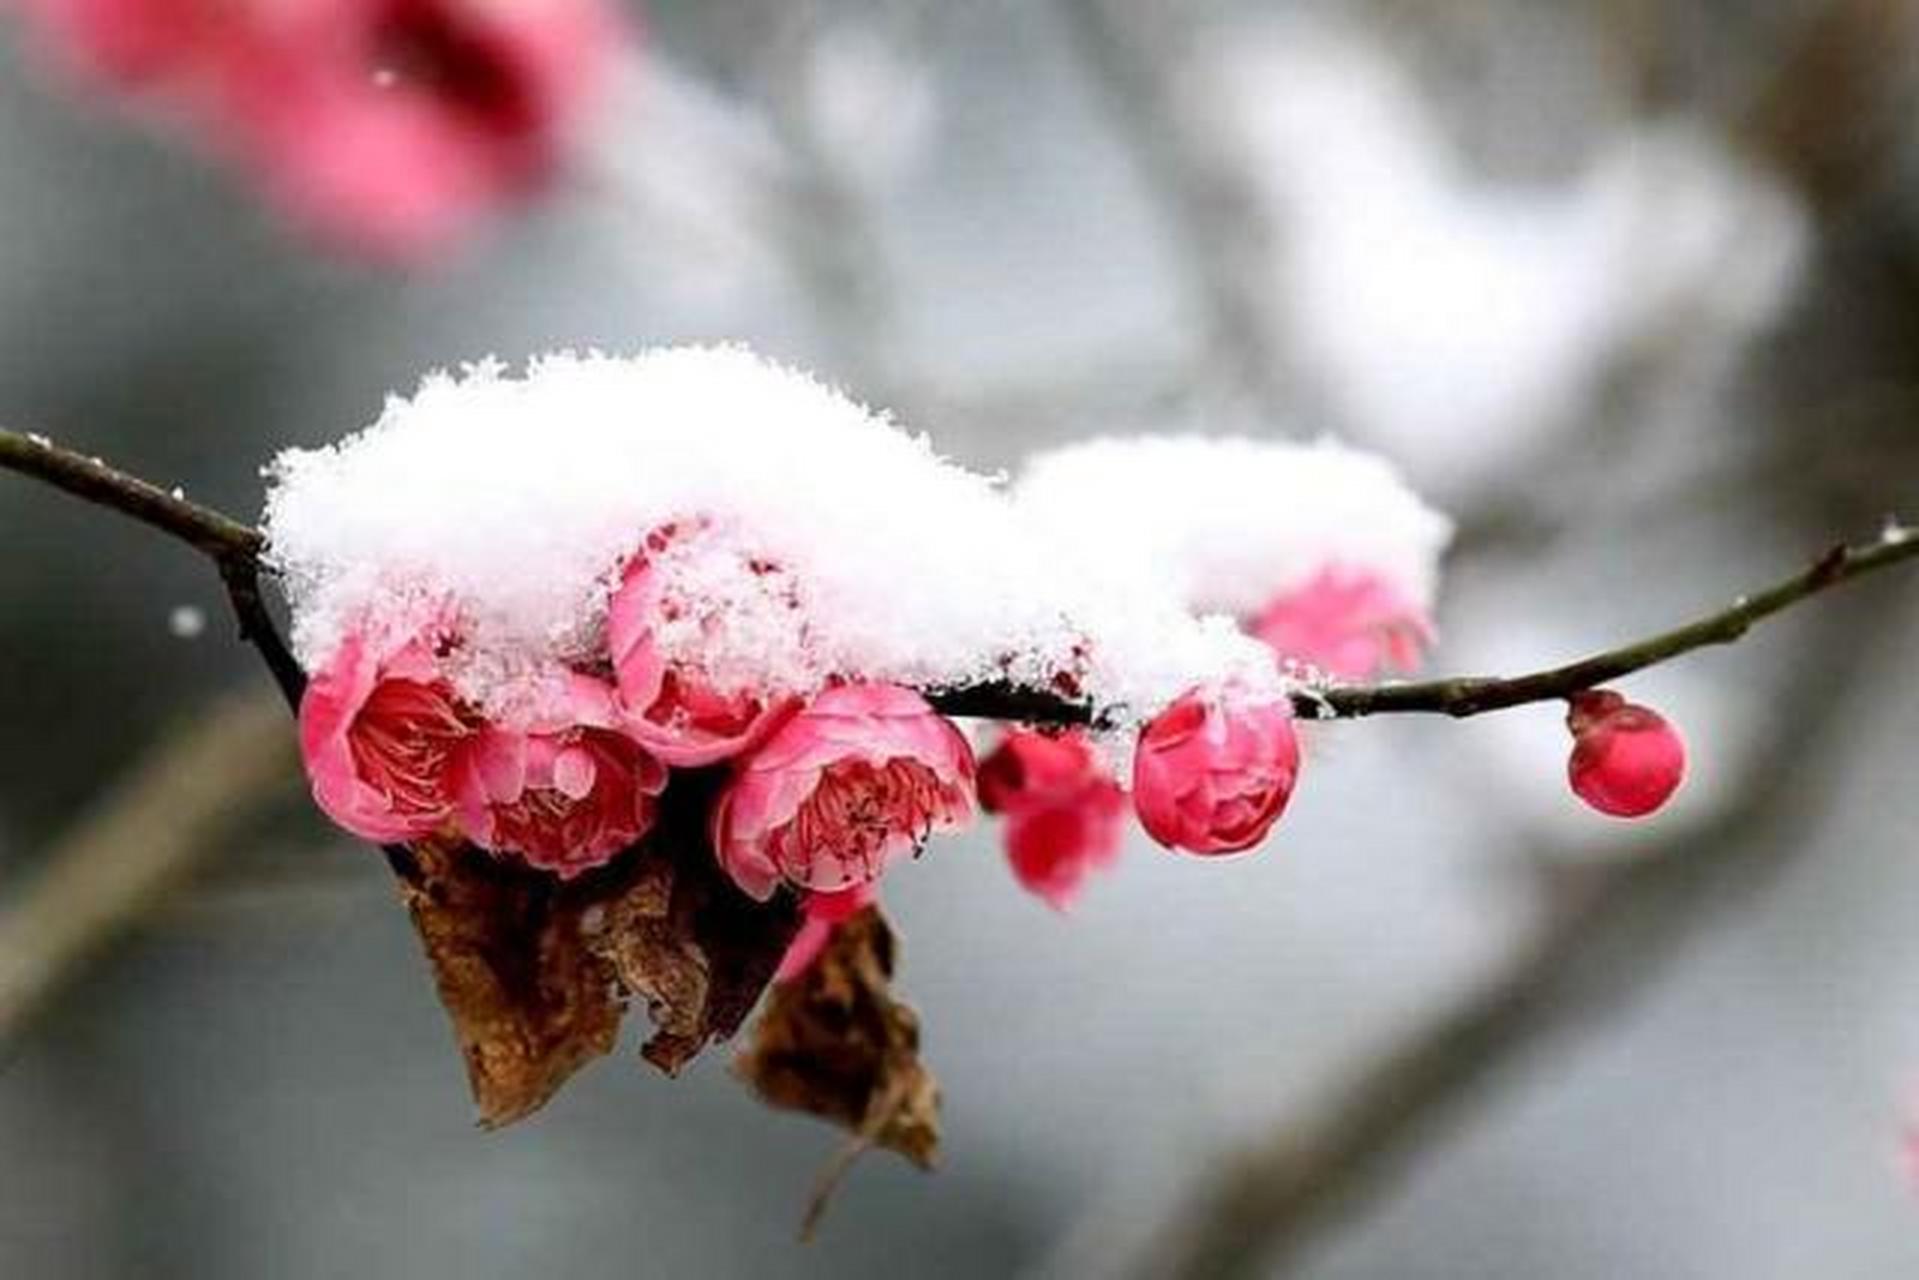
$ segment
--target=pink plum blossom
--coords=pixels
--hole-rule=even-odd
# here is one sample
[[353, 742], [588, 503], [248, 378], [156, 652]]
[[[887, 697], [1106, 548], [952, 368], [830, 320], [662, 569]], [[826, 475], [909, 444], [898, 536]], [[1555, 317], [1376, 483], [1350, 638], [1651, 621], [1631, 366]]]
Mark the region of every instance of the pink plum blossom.
[[1572, 696], [1566, 723], [1575, 740], [1567, 768], [1573, 791], [1591, 808], [1613, 817], [1641, 817], [1661, 807], [1682, 783], [1686, 764], [1685, 746], [1678, 732], [1660, 715], [1642, 706], [1627, 703], [1622, 696], [1610, 690], [1589, 690]]
[[1147, 833], [1164, 846], [1204, 855], [1240, 852], [1258, 844], [1284, 810], [1296, 782], [1300, 761], [1290, 704], [1282, 695], [1252, 692], [1231, 684], [1189, 691], [1149, 723], [1141, 735], [1134, 766], [1133, 791], [1136, 810]]
[[294, 220], [351, 249], [394, 258], [415, 258], [456, 236], [480, 213], [518, 199], [540, 187], [558, 165], [562, 142], [601, 87], [618, 28], [611, 10], [594, 0], [303, 0], [299, 3], [263, 6], [261, 47], [231, 68], [227, 88], [241, 152], [270, 194]]
[[1088, 872], [1111, 865], [1119, 855], [1126, 806], [1123, 792], [1107, 771], [1083, 733], [1071, 732], [1054, 736], [1014, 729], [979, 766], [978, 791], [982, 809], [1005, 816], [1004, 842], [1008, 858], [1019, 883], [1057, 910], [1065, 910], [1079, 894]]
[[95, 0], [20, 0], [54, 54], [118, 88], [137, 88], [251, 173], [271, 200], [294, 221], [343, 248], [391, 259], [412, 259], [443, 246], [485, 212], [537, 190], [556, 168], [563, 144], [605, 82], [621, 25], [604, 0]]
[[214, 0], [13, 0], [14, 6], [36, 25], [36, 36], [49, 55], [78, 72], [123, 89], [142, 89], [198, 71], [209, 72], [224, 60], [244, 24], [226, 20]]
[[972, 814], [974, 763], [970, 747], [958, 730], [911, 690], [884, 684], [851, 684], [828, 689], [780, 726], [762, 745], [739, 762], [737, 775], [723, 792], [713, 817], [713, 840], [722, 865], [746, 894], [763, 901], [784, 881], [811, 891], [839, 891], [876, 880], [893, 860], [917, 851], [930, 832], [962, 825]]
[[803, 919], [799, 930], [787, 947], [773, 980], [784, 984], [805, 974], [825, 949], [838, 927], [878, 900], [873, 888], [870, 883], [835, 892], [818, 892], [807, 894], [802, 905]]
[[450, 761], [475, 733], [475, 720], [463, 711], [441, 672], [430, 631], [384, 644], [361, 632], [351, 632], [307, 685], [299, 711], [300, 746], [316, 803], [335, 823], [366, 839], [384, 843], [420, 838], [443, 828], [453, 816]]
[[[658, 758], [675, 767], [698, 767], [738, 755], [762, 740], [793, 707], [794, 699], [764, 696], [747, 689], [723, 690], [690, 664], [666, 661], [655, 639], [655, 626], [680, 607], [668, 594], [653, 558], [644, 552], [629, 562], [610, 603], [607, 627], [608, 644], [624, 713], [624, 729]], [[649, 547], [656, 552], [675, 535], [670, 528], [649, 537]]]
[[569, 878], [603, 864], [641, 838], [651, 827], [668, 770], [617, 729], [611, 687], [591, 677], [568, 672], [547, 704], [514, 725], [489, 724], [458, 750], [453, 767], [456, 812], [461, 829], [475, 844], [498, 853], [517, 855], [529, 864]]
[[1304, 584], [1275, 598], [1248, 623], [1248, 630], [1283, 657], [1309, 664], [1342, 679], [1363, 679], [1389, 669], [1407, 673], [1419, 668], [1423, 648], [1433, 640], [1433, 627], [1425, 612], [1385, 579], [1369, 572], [1330, 566]]

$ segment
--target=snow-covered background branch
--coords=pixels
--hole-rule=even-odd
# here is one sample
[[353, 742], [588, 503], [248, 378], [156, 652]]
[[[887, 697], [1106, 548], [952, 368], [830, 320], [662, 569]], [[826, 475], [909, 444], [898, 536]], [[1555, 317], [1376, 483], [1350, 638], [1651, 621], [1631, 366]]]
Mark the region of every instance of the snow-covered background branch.
[[[30, 907], [43, 873], [157, 794], [204, 872], [144, 915], [140, 935], [68, 984], [0, 1055], [1, 1271], [29, 1275], [898, 1273], [1102, 1275], [1224, 1255], [1257, 1275], [1268, 1255], [1311, 1275], [1907, 1274], [1919, 1257], [1898, 1132], [1919, 1067], [1912, 859], [1910, 586], [1890, 576], [1706, 662], [1649, 672], [1630, 686], [1688, 728], [1694, 779], [1656, 827], [1598, 828], [1558, 786], [1525, 784], [1565, 754], [1555, 708], [1456, 724], [1414, 717], [1333, 731], [1271, 849], [1230, 867], [1175, 863], [1139, 839], [1064, 919], [1012, 892], [990, 833], [947, 843], [891, 893], [951, 1120], [940, 1182], [874, 1165], [810, 1252], [790, 1250], [794, 1201], [821, 1150], [815, 1130], [742, 1107], [716, 1064], [672, 1090], [627, 1070], [592, 1073], [534, 1124], [478, 1144], [383, 868], [243, 769], [230, 812], [138, 759], [145, 743], [230, 759], [209, 699], [261, 676], [245, 652], [214, 641], [220, 584], [152, 536], [14, 482], [1, 489], [0, 900]], [[1068, 0], [1016, 5], [692, 0], [648, 5], [644, 54], [613, 74], [608, 116], [555, 194], [424, 273], [397, 275], [315, 256], [210, 164], [40, 73], [13, 23], [0, 32], [0, 414], [237, 513], [257, 511], [260, 458], [335, 438], [427, 368], [493, 352], [742, 337], [890, 407], [977, 471], [1106, 431], [1342, 437], [1389, 455], [1458, 523], [1433, 668], [1509, 672], [1653, 631], [1916, 503], [1919, 184], [1907, 119], [1917, 18], [1906, 3], [1314, 5]], [[1288, 1134], [1336, 1152], [1370, 1071], [1514, 992], [1519, 1006], [1437, 1078], [1442, 1127], [1366, 1129], [1337, 1204], [1365, 1210], [1296, 1252], [1319, 1211], [1286, 1200]]]

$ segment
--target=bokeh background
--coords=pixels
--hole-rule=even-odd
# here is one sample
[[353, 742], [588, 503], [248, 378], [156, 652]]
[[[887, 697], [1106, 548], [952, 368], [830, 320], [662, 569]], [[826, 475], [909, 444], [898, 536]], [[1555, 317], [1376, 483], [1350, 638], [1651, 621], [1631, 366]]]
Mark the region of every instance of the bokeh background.
[[[223, 729], [222, 697], [266, 694], [203, 563], [140, 528], [0, 475], [0, 921], [182, 741], [258, 779], [202, 806], [222, 836], [181, 883], [0, 1033], [0, 1275], [26, 1277], [1213, 1275], [1766, 1278], [1919, 1275], [1919, 1205], [1901, 1163], [1902, 1128], [1919, 1076], [1916, 585], [1890, 575], [1627, 686], [1685, 727], [1695, 774], [1657, 820], [1622, 828], [1583, 812], [1563, 786], [1564, 735], [1550, 706], [1463, 724], [1408, 718], [1324, 730], [1289, 818], [1260, 856], [1214, 864], [1168, 857], [1143, 840], [1063, 918], [1016, 889], [989, 830], [943, 842], [889, 887], [948, 1120], [943, 1169], [929, 1178], [881, 1157], [860, 1167], [813, 1246], [793, 1243], [808, 1185], [837, 1136], [751, 1102], [715, 1054], [672, 1083], [621, 1051], [511, 1131], [475, 1130], [456, 1053], [383, 864], [309, 813], [291, 768]], [[1442, 604], [1439, 670], [1512, 671], [1600, 647], [1713, 607], [1919, 500], [1919, 4], [1898, 0], [1247, 3], [655, 0], [642, 53], [562, 188], [451, 261], [400, 274], [316, 254], [201, 158], [47, 73], [0, 20], [0, 416], [241, 513], [257, 511], [262, 462], [361, 425], [427, 369], [489, 355], [727, 337], [814, 368], [986, 470], [1068, 438], [1147, 428], [1342, 437], [1386, 452], [1462, 526]], [[1337, 1128], [1357, 1090], [1386, 1120], [1302, 1197], [1294, 1154]], [[109, 833], [132, 849], [173, 838], [167, 813], [138, 812]]]

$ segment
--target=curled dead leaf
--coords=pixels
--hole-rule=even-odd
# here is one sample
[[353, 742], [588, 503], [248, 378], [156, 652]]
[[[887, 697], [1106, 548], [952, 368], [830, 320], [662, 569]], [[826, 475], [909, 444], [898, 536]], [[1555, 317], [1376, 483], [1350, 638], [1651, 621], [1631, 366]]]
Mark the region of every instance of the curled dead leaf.
[[644, 1000], [657, 1030], [641, 1051], [651, 1063], [674, 1075], [710, 1041], [734, 1035], [764, 991], [799, 923], [795, 904], [785, 896], [763, 905], [744, 896], [724, 877], [704, 840], [704, 812], [711, 790], [690, 779], [646, 841], [599, 870], [568, 882], [453, 841], [423, 841], [407, 850], [401, 888], [461, 1048], [482, 1125], [491, 1129], [521, 1118], [542, 1107], [577, 1069], [612, 1050], [630, 996]]
[[765, 904], [753, 902], [727, 881], [703, 848], [690, 857], [639, 856], [627, 885], [595, 901], [582, 915], [582, 936], [587, 949], [606, 963], [623, 990], [645, 1000], [657, 1030], [641, 1051], [649, 1062], [673, 1076], [711, 1040], [732, 1037], [767, 986], [800, 921], [792, 899], [783, 896]]
[[574, 923], [551, 877], [512, 872], [465, 844], [423, 842], [412, 847], [416, 876], [403, 884], [403, 894], [435, 976], [440, 998], [453, 1024], [482, 1124], [491, 1129], [517, 1120], [542, 1106], [581, 1065], [612, 1050], [624, 1007], [603, 962], [579, 945]]
[[940, 1142], [938, 1083], [919, 1057], [919, 1021], [913, 1009], [894, 998], [891, 985], [896, 956], [895, 936], [880, 910], [871, 906], [840, 925], [818, 959], [800, 977], [775, 987], [735, 1068], [765, 1103], [817, 1115], [849, 1130], [853, 1137], [824, 1171], [807, 1214], [802, 1234], [810, 1236], [838, 1183], [859, 1155], [873, 1146], [895, 1151], [922, 1168], [931, 1168]]

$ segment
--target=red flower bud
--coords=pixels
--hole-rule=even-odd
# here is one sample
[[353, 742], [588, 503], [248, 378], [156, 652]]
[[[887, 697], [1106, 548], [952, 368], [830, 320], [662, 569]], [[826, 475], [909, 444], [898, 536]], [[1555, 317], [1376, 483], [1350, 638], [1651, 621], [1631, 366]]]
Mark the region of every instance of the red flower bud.
[[1566, 722], [1575, 740], [1568, 767], [1571, 789], [1594, 810], [1616, 817], [1642, 817], [1659, 809], [1681, 784], [1685, 770], [1685, 747], [1677, 731], [1661, 716], [1608, 690], [1589, 690], [1572, 696]]
[[1164, 846], [1204, 855], [1240, 852], [1260, 843], [1286, 806], [1298, 774], [1299, 752], [1288, 703], [1280, 696], [1254, 694], [1231, 687], [1188, 691], [1145, 727], [1135, 759], [1133, 790], [1136, 810], [1148, 834]]

